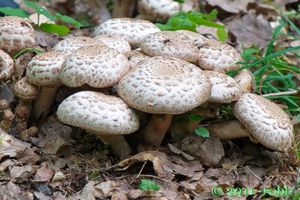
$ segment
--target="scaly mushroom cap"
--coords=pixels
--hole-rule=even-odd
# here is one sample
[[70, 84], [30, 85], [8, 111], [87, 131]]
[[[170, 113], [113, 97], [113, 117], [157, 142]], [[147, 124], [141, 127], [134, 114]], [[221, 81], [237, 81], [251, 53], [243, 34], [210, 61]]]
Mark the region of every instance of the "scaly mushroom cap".
[[110, 48], [114, 49], [120, 52], [120, 53], [124, 53], [131, 50], [131, 47], [128, 41], [119, 36], [115, 35], [99, 35], [94, 38], [94, 40], [98, 41], [104, 44]]
[[242, 91], [246, 93], [246, 92], [250, 93], [253, 86], [254, 84], [255, 86], [254, 79], [254, 78], [251, 72], [252, 71], [246, 70], [248, 69], [244, 69], [240, 71], [237, 75], [233, 77], [239, 85]]
[[35, 45], [35, 32], [29, 21], [29, 20], [18, 17], [12, 16], [8, 16], [4, 17], [0, 17], [0, 48], [9, 53], [14, 53], [25, 48], [31, 47]]
[[14, 62], [12, 58], [6, 53], [2, 50], [0, 48], [0, 81], [4, 81], [10, 79], [10, 78], [13, 74], [14, 70]]
[[126, 56], [113, 49], [109, 48], [105, 46], [88, 46], [80, 49], [72, 54], [66, 61], [63, 69], [61, 73], [61, 81], [66, 85], [70, 87], [78, 87], [82, 86], [86, 84], [90, 85], [91, 87], [100, 88], [110, 87], [116, 83], [128, 72], [130, 68], [130, 64]]
[[126, 55], [130, 63], [132, 69], [134, 67], [140, 62], [147, 58], [150, 58], [150, 56], [146, 55], [140, 51], [136, 50], [133, 50], [129, 51], [125, 53], [124, 52], [125, 57]]
[[208, 80], [200, 69], [196, 66], [185, 61], [175, 58], [158, 56], [146, 59], [128, 72], [120, 81], [118, 85], [118, 95], [132, 107], [145, 112], [160, 114], [179, 114], [191, 110], [205, 102], [209, 97], [211, 90], [211, 86]]
[[175, 14], [180, 11], [180, 5], [178, 2], [171, 0], [139, 0], [138, 3], [138, 10], [140, 14], [147, 17], [147, 19], [152, 20], [150, 21], [162, 20], [166, 20], [171, 16]]
[[290, 119], [288, 115], [276, 104], [268, 100], [261, 96], [254, 94], [248, 93], [244, 93], [240, 98], [233, 108], [234, 113], [237, 118], [248, 130], [255, 139], [265, 146], [271, 149], [279, 151], [284, 151], [291, 147], [292, 143], [293, 135], [293, 127]]
[[233, 70], [240, 68], [240, 65], [236, 63], [242, 60], [242, 59], [238, 51], [236, 50], [231, 46], [225, 43], [223, 43], [213, 40], [207, 40], [205, 45], [199, 49], [199, 56], [197, 62], [198, 66], [203, 69], [216, 71], [221, 72], [223, 72]]
[[39, 94], [39, 90], [38, 87], [35, 86], [30, 84], [27, 80], [26, 77], [23, 77], [23, 78], [17, 81], [13, 86], [13, 90], [15, 94], [18, 98], [20, 98], [24, 100], [32, 100], [36, 98]]
[[66, 59], [66, 54], [59, 52], [49, 51], [51, 52], [47, 52], [40, 54], [39, 54], [32, 58], [28, 64], [26, 71], [26, 75], [28, 82], [29, 82], [34, 85], [43, 86], [56, 86], [61, 84], [60, 75], [61, 70]]
[[123, 100], [117, 97], [113, 96], [105, 95], [101, 93], [97, 92], [86, 91], [82, 91], [74, 94], [65, 99], [59, 106], [57, 111], [57, 115], [60, 121], [64, 123], [90, 131], [94, 133], [105, 134], [129, 134], [135, 132], [139, 127], [139, 119], [135, 112], [131, 109], [128, 106]]
[[220, 103], [227, 103], [238, 100], [242, 93], [242, 91], [239, 86], [237, 82], [231, 77], [219, 72], [204, 70], [204, 73], [209, 80], [212, 86], [211, 94], [209, 98], [209, 102]]
[[126, 40], [133, 46], [137, 46], [147, 35], [161, 31], [160, 30], [160, 29], [152, 23], [148, 21], [144, 20], [127, 18], [115, 18], [106, 21], [95, 28], [95, 30], [94, 35], [97, 36], [102, 34], [113, 35], [121, 36], [122, 37]]
[[163, 31], [157, 33], [151, 34], [144, 38], [144, 39], [140, 45], [141, 50], [146, 54], [152, 56], [167, 56], [174, 57], [187, 61], [192, 62], [196, 62], [196, 61], [198, 57], [198, 51], [197, 47], [193, 44], [193, 41], [183, 34], [179, 33], [180, 32], [167, 31]]
[[65, 53], [70, 55], [71, 54], [80, 48], [83, 47], [96, 45], [100, 45], [99, 42], [96, 41], [92, 38], [87, 37], [83, 36], [79, 36], [77, 37], [68, 37], [65, 39], [59, 42], [53, 47], [53, 51], [56, 51]]
[[186, 36], [190, 39], [191, 39], [198, 49], [199, 49], [204, 46], [209, 39], [208, 39], [202, 35], [198, 33], [186, 30], [177, 30], [176, 32], [180, 33]]

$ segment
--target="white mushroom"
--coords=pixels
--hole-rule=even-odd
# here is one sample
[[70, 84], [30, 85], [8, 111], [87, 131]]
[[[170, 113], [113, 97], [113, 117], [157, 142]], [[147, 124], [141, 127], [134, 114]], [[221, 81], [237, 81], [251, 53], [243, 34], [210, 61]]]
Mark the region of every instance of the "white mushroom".
[[127, 106], [127, 104], [120, 98], [103, 94], [98, 92], [83, 91], [74, 94], [65, 99], [59, 106], [57, 111], [57, 115], [60, 121], [67, 124], [87, 130], [87, 131], [97, 135], [103, 142], [107, 143], [112, 147], [114, 154], [123, 158], [127, 156], [131, 153], [130, 147], [122, 135], [132, 133], [138, 130], [139, 126], [139, 119], [135, 112]]
[[198, 49], [199, 49], [206, 44], [206, 42], [210, 39], [208, 39], [202, 35], [198, 33], [186, 30], [179, 30], [175, 31], [186, 36], [191, 40], [192, 40], [194, 44], [195, 44]]
[[130, 51], [129, 51], [123, 54], [128, 57], [128, 59], [130, 63], [131, 67], [131, 68], [135, 67], [138, 63], [146, 59], [146, 58], [150, 58], [150, 56], [146, 55], [140, 51], [138, 50], [132, 50]]
[[246, 69], [242, 69], [237, 75], [233, 77], [239, 85], [242, 91], [245, 92], [251, 92], [252, 88], [256, 87], [255, 86], [254, 78], [251, 72], [252, 71], [250, 71]]
[[131, 49], [131, 47], [128, 41], [119, 36], [115, 35], [99, 35], [94, 38], [95, 41], [98, 41], [104, 44], [110, 48], [114, 49], [120, 52], [120, 53], [124, 53], [130, 51]]
[[234, 113], [237, 118], [247, 129], [250, 134], [259, 142], [265, 146], [271, 149], [279, 151], [285, 151], [291, 147], [293, 138], [293, 127], [290, 119], [288, 115], [276, 104], [268, 100], [261, 96], [254, 94], [248, 93], [244, 93], [240, 98], [233, 108]]
[[12, 58], [6, 53], [2, 50], [0, 48], [0, 81], [5, 81], [9, 79], [10, 79], [13, 74], [14, 70], [14, 62]]

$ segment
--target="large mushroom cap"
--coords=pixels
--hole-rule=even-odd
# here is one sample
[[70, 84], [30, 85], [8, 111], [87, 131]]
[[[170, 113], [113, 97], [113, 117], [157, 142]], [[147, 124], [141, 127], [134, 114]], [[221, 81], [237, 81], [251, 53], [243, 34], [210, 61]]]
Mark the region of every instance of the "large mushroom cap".
[[124, 53], [131, 50], [131, 47], [128, 41], [119, 36], [115, 35], [103, 35], [105, 34], [97, 36], [94, 39], [104, 44], [110, 48], [114, 49], [120, 52], [120, 53]]
[[146, 17], [151, 21], [161, 20], [165, 20], [169, 18], [171, 16], [175, 14], [180, 11], [180, 5], [178, 2], [171, 0], [139, 0], [138, 3], [138, 7], [139, 13]]
[[2, 50], [0, 48], [0, 81], [4, 81], [10, 79], [10, 78], [13, 74], [14, 70], [14, 62], [12, 58], [6, 53]]
[[179, 114], [191, 110], [206, 101], [209, 97], [211, 90], [211, 86], [208, 80], [200, 69], [196, 66], [185, 61], [175, 58], [158, 56], [146, 59], [128, 72], [120, 81], [118, 85], [118, 93], [122, 99], [123, 99], [132, 107], [148, 113], [165, 114]]
[[24, 100], [31, 100], [35, 99], [38, 95], [39, 94], [39, 90], [38, 87], [35, 86], [30, 84], [27, 80], [26, 77], [23, 77], [23, 78], [17, 81], [13, 86], [13, 90], [16, 96]]
[[175, 32], [177, 32], [186, 36], [193, 41], [193, 43], [197, 46], [195, 47], [200, 48], [206, 44], [206, 41], [210, 40], [208, 39], [202, 35], [198, 33], [186, 30], [178, 30]]
[[128, 72], [130, 68], [130, 64], [126, 56], [120, 53], [116, 50], [109, 48], [105, 46], [88, 46], [80, 49], [72, 54], [66, 61], [63, 69], [61, 73], [61, 81], [66, 85], [70, 87], [78, 87], [82, 86], [86, 84], [90, 85], [91, 87], [100, 88], [110, 87], [116, 83]]
[[239, 85], [242, 91], [250, 93], [252, 88], [256, 87], [255, 86], [254, 78], [252, 72], [247, 69], [242, 69], [237, 75], [233, 77]]
[[290, 120], [289, 116], [276, 104], [268, 100], [261, 96], [254, 94], [248, 93], [244, 93], [240, 98], [234, 106], [234, 114], [238, 119], [248, 130], [255, 139], [267, 147], [274, 150], [281, 151], [286, 150], [291, 147], [293, 136], [293, 127]]
[[59, 85], [61, 84], [60, 77], [60, 72], [62, 68], [66, 58], [66, 54], [59, 52], [50, 51], [45, 53], [39, 54], [32, 58], [30, 62], [28, 64], [26, 72], [27, 80], [32, 84], [42, 86], [54, 86]]
[[63, 52], [64, 53], [71, 54], [75, 51], [82, 47], [97, 45], [99, 45], [99, 40], [98, 42], [91, 38], [83, 36], [79, 36], [77, 37], [68, 37], [63, 40], [59, 42], [53, 47], [53, 51]]
[[103, 34], [112, 35], [117, 35], [122, 37], [126, 40], [133, 46], [137, 46], [147, 35], [161, 31], [160, 30], [160, 29], [152, 23], [148, 21], [144, 20], [127, 18], [113, 18], [115, 19], [110, 19], [96, 27], [94, 34], [96, 36]]
[[130, 50], [132, 51], [125, 52], [124, 55], [127, 56], [128, 59], [132, 68], [134, 67], [140, 62], [147, 58], [150, 58], [150, 56], [146, 55], [140, 51], [138, 50]]
[[236, 81], [231, 77], [219, 72], [204, 70], [204, 73], [209, 80], [212, 86], [211, 94], [209, 98], [209, 102], [220, 103], [227, 103], [238, 100], [242, 93], [242, 91], [240, 87]]
[[101, 134], [129, 134], [135, 132], [139, 127], [139, 121], [138, 117], [134, 111], [128, 107], [126, 103], [121, 99], [117, 97], [105, 95], [101, 93], [97, 92], [86, 91], [82, 91], [74, 94], [65, 99], [59, 106], [57, 111], [57, 115], [61, 122], [66, 123], [66, 124], [82, 128], [86, 130]]
[[141, 50], [146, 54], [150, 55], [151, 56], [167, 56], [174, 57], [191, 62], [196, 62], [196, 61], [198, 57], [198, 50], [191, 39], [185, 35], [179, 32], [167, 31], [163, 31], [152, 34], [151, 34], [144, 38], [144, 39], [140, 45]]
[[29, 22], [29, 20], [18, 17], [12, 16], [7, 16], [5, 17], [1, 17], [0, 20], [0, 48], [10, 53], [14, 53], [25, 48], [31, 47], [35, 45], [35, 32], [33, 28]]
[[200, 48], [199, 49], [199, 56], [197, 62], [198, 66], [202, 68], [202, 69], [211, 70], [215, 71], [222, 72], [233, 70], [240, 68], [240, 65], [236, 63], [242, 60], [240, 55], [238, 51], [236, 50], [231, 46], [225, 43], [220, 42], [213, 40], [207, 40], [205, 45]]

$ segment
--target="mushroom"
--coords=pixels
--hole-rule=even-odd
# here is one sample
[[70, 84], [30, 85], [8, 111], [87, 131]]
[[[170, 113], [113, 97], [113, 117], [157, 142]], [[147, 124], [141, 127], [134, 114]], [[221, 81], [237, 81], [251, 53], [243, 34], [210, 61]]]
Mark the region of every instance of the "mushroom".
[[40, 93], [34, 104], [33, 114], [36, 119], [42, 118], [47, 115], [52, 104], [55, 98], [58, 88], [61, 84], [60, 77], [60, 72], [62, 68], [66, 58], [66, 54], [59, 52], [50, 51], [45, 53], [39, 54], [32, 58], [28, 65], [26, 72], [27, 81], [32, 84], [41, 87]]
[[127, 56], [128, 59], [130, 63], [132, 69], [134, 67], [140, 62], [147, 58], [150, 58], [150, 56], [146, 55], [140, 51], [138, 50], [130, 50], [132, 51], [125, 52], [124, 55]]
[[82, 86], [86, 84], [92, 87], [97, 88], [101, 88], [110, 87], [115, 84], [127, 73], [130, 68], [130, 64], [126, 56], [120, 53], [116, 50], [109, 48], [105, 46], [88, 46], [80, 49], [68, 57], [61, 72], [60, 76], [62, 83], [69, 87], [78, 87]]
[[99, 35], [94, 38], [95, 41], [98, 41], [104, 44], [110, 48], [114, 49], [120, 52], [120, 53], [124, 53], [131, 50], [131, 47], [128, 41], [119, 36], [115, 35]]
[[68, 37], [63, 40], [59, 42], [54, 46], [52, 50], [55, 51], [62, 52], [67, 54], [70, 55], [77, 50], [82, 47], [97, 45], [101, 45], [96, 41], [92, 38], [87, 37], [83, 36], [79, 36], [77, 37]]
[[133, 68], [122, 78], [118, 84], [118, 93], [120, 97], [132, 107], [141, 111], [154, 114], [164, 114], [162, 115], [153, 115], [148, 125], [145, 130], [144, 137], [144, 143], [159, 146], [163, 139], [170, 125], [173, 115], [187, 112], [207, 101], [211, 91], [211, 86], [201, 69], [194, 65], [185, 61], [175, 58], [158, 56], [146, 59]]
[[6, 53], [2, 50], [0, 48], [0, 80], [1, 82], [10, 79], [13, 74], [14, 70], [14, 62], [12, 58]]
[[238, 120], [230, 120], [228, 121], [217, 123], [212, 124], [206, 127], [209, 131], [212, 136], [222, 139], [235, 139], [239, 138], [248, 137], [249, 135], [245, 127], [242, 126]]
[[166, 56], [175, 57], [186, 61], [193, 62], [195, 63], [198, 57], [198, 50], [191, 39], [185, 35], [179, 32], [167, 31], [162, 31], [160, 32], [154, 33], [147, 36], [143, 40], [140, 45], [141, 50], [146, 54], [152, 56]]
[[113, 18], [115, 19], [110, 19], [96, 27], [94, 32], [94, 36], [97, 36], [102, 34], [113, 35], [117, 35], [122, 37], [129, 42], [132, 47], [136, 47], [147, 35], [161, 31], [160, 30], [160, 29], [152, 23], [148, 21], [139, 19], [123, 18]]
[[12, 54], [25, 48], [31, 47], [35, 45], [35, 32], [28, 19], [24, 19], [19, 17], [11, 16], [0, 17], [0, 48], [10, 54]]
[[198, 66], [203, 69], [221, 72], [223, 73], [227, 71], [239, 69], [240, 65], [236, 63], [242, 60], [242, 59], [238, 51], [231, 46], [225, 43], [220, 42], [215, 40], [207, 40], [205, 44], [205, 45], [200, 48], [199, 47], [199, 52], [197, 62]]
[[293, 127], [290, 119], [288, 115], [276, 104], [268, 100], [261, 96], [254, 94], [248, 93], [244, 93], [233, 107], [233, 111], [238, 120], [245, 126], [250, 134], [259, 142], [265, 146], [271, 149], [278, 151], [285, 151], [291, 147], [293, 138]]
[[99, 92], [85, 91], [81, 91], [70, 96], [63, 101], [58, 107], [57, 114], [59, 120], [66, 124], [84, 129], [88, 132], [95, 134], [105, 143], [111, 146], [115, 155], [119, 156], [122, 158], [127, 157], [131, 153], [131, 149], [125, 139], [122, 135], [132, 133], [138, 130], [139, 126], [139, 119], [135, 112], [131, 109], [128, 106], [123, 100], [117, 97], [103, 94]]
[[240, 88], [239, 84], [231, 77], [219, 72], [214, 71], [204, 70], [203, 72], [209, 80], [212, 86], [212, 88], [210, 96], [208, 101], [210, 102], [217, 103], [230, 103], [230, 102], [238, 100], [242, 93], [242, 91]]
[[147, 20], [155, 22], [155, 21], [160, 20], [165, 21], [170, 17], [180, 11], [180, 5], [178, 2], [171, 0], [139, 0], [138, 3], [138, 9], [139, 13], [145, 17], [146, 17]]
[[195, 44], [198, 49], [199, 49], [204, 46], [209, 39], [208, 39], [202, 35], [198, 33], [186, 30], [178, 30], [175, 32], [177, 32], [186, 36], [191, 40], [192, 40], [194, 44]]
[[32, 85], [28, 82], [26, 77], [23, 77], [14, 84], [13, 87], [14, 94], [19, 98], [19, 102], [15, 112], [16, 114], [16, 119], [17, 125], [16, 125], [18, 133], [20, 133], [26, 129], [27, 128], [27, 124], [31, 113], [32, 105], [32, 100], [36, 98], [39, 94], [39, 90], [37, 86]]
[[252, 88], [256, 87], [255, 86], [254, 78], [251, 72], [252, 71], [250, 71], [246, 69], [242, 69], [237, 75], [233, 77], [239, 85], [242, 91], [246, 93], [246, 92], [250, 93]]

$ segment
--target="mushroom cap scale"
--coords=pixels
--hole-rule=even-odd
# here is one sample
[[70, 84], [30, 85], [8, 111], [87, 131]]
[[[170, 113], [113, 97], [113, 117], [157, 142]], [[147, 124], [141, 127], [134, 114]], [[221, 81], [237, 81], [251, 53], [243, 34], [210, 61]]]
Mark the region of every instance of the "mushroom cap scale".
[[193, 109], [206, 101], [211, 93], [211, 86], [208, 80], [203, 73], [197, 66], [182, 60], [174, 58], [157, 56], [157, 57], [148, 58], [141, 62], [127, 73], [120, 81], [118, 85], [118, 95], [132, 107], [148, 113], [161, 114], [179, 114]]
[[60, 72], [66, 59], [66, 54], [60, 52], [51, 51], [40, 54], [39, 54], [33, 57], [28, 64], [26, 72], [27, 81], [34, 85], [43, 86], [56, 86], [61, 84], [60, 77]]
[[74, 94], [65, 99], [59, 106], [57, 111], [57, 115], [60, 121], [64, 123], [90, 131], [94, 133], [101, 134], [129, 134], [135, 132], [139, 127], [139, 119], [135, 112], [131, 109], [128, 106], [123, 100], [117, 97], [107, 95], [97, 92], [86, 91], [82, 91]]
[[152, 56], [167, 56], [174, 57], [187, 61], [192, 62], [196, 62], [196, 61], [198, 57], [198, 50], [196, 46], [190, 38], [183, 34], [179, 32], [169, 31], [162, 31], [146, 36], [140, 45], [141, 50], [146, 54]]
[[81, 48], [68, 57], [62, 70], [60, 76], [62, 82], [66, 85], [70, 87], [78, 87], [82, 86], [86, 84], [92, 87], [99, 88], [103, 88], [112, 86], [116, 83], [128, 72], [130, 68], [130, 64], [126, 56], [120, 53], [116, 50], [109, 48], [105, 46], [90, 46]]
[[292, 143], [293, 135], [293, 127], [290, 119], [288, 115], [276, 104], [268, 100], [261, 96], [254, 94], [248, 93], [244, 93], [240, 98], [235, 104], [233, 108], [234, 113], [238, 120], [247, 128], [249, 133], [258, 141], [262, 144], [271, 149], [279, 151], [284, 151], [291, 147]]
[[13, 60], [7, 53], [0, 49], [0, 81], [4, 81], [10, 79], [14, 72], [14, 62]]
[[202, 35], [198, 33], [192, 31], [184, 30], [178, 30], [175, 32], [177, 32], [186, 36], [193, 41], [193, 43], [197, 46], [195, 47], [200, 48], [206, 44], [206, 41], [210, 40], [208, 39]]
[[115, 18], [106, 21], [95, 28], [94, 35], [97, 36], [103, 34], [120, 36], [126, 40], [133, 46], [137, 46], [147, 35], [161, 31], [160, 30], [160, 29], [152, 23], [146, 20], [127, 18]]
[[99, 35], [94, 38], [95, 41], [98, 41], [104, 44], [110, 48], [114, 49], [120, 52], [120, 53], [124, 53], [130, 51], [131, 49], [131, 47], [128, 41], [119, 36], [115, 35]]
[[23, 77], [23, 78], [17, 81], [13, 86], [13, 90], [15, 94], [18, 98], [20, 98], [24, 100], [32, 100], [36, 98], [39, 94], [39, 90], [38, 87], [35, 86], [30, 84], [27, 80], [26, 77]]

